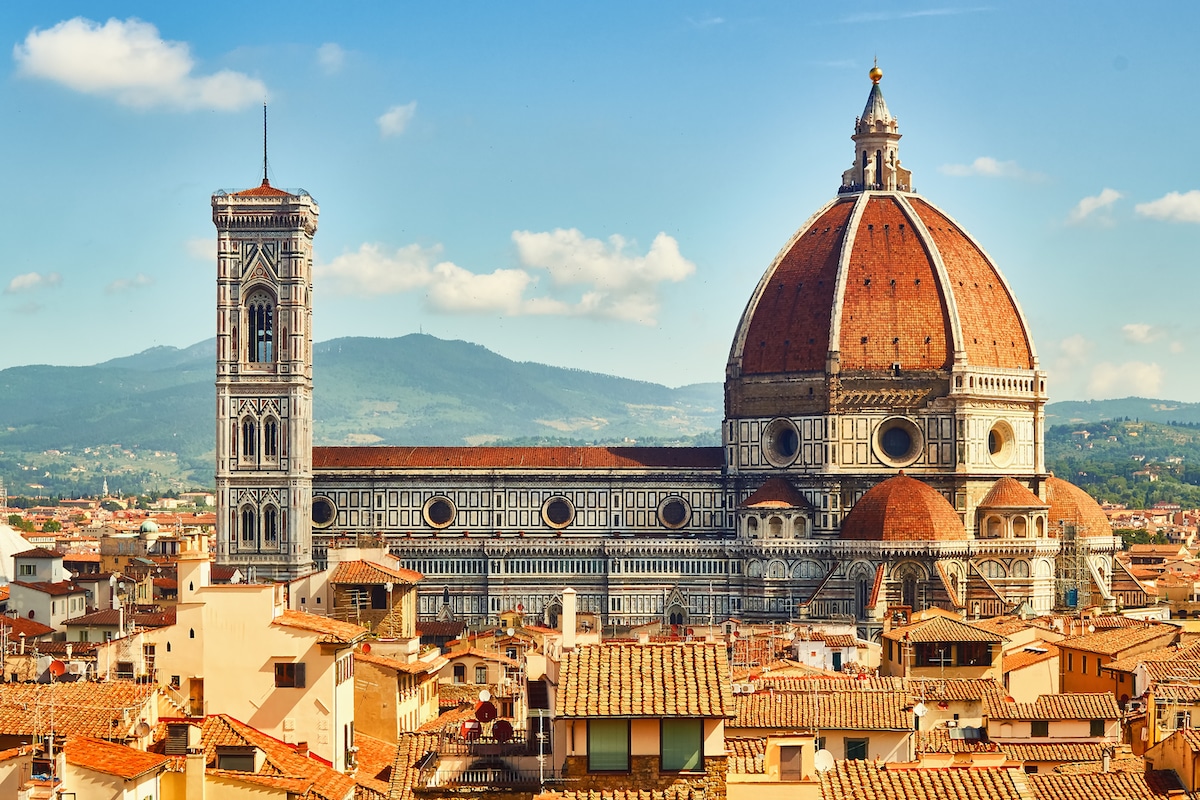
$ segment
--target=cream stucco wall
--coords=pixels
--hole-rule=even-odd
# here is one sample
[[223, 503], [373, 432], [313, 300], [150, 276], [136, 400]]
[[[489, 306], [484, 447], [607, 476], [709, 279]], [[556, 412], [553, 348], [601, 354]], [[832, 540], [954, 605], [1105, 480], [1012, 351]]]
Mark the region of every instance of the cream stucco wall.
[[122, 778], [67, 763], [62, 778], [62, 787], [64, 791], [75, 793], [78, 798], [90, 800], [159, 800], [164, 797], [160, 792], [158, 772], [151, 772], [132, 780], [127, 781]]
[[[319, 633], [271, 624], [282, 610], [283, 592], [275, 585], [207, 585], [207, 561], [181, 558], [179, 569], [180, 594], [176, 625], [146, 633], [147, 641], [156, 644], [157, 670], [162, 682], [177, 674], [181, 679], [180, 694], [187, 699], [203, 691], [203, 713], [229, 715], [287, 743], [307, 741], [312, 752], [344, 770], [346, 737], [353, 718], [353, 679], [336, 684], [336, 658], [350, 658], [350, 648], [321, 644]], [[306, 685], [302, 688], [275, 687], [275, 663], [305, 663]]]

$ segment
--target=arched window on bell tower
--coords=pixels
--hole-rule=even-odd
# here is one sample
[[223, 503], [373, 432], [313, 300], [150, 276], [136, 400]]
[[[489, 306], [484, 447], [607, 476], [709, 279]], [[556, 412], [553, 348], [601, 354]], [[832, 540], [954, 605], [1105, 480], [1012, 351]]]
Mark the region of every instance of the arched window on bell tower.
[[279, 454], [279, 429], [278, 420], [273, 417], [269, 417], [263, 421], [263, 431], [262, 454], [264, 458], [272, 461], [277, 459]]
[[257, 541], [257, 515], [255, 509], [250, 506], [244, 506], [240, 511], [241, 545], [242, 549], [251, 549], [255, 548]]
[[254, 363], [271, 363], [275, 360], [274, 345], [275, 303], [274, 298], [269, 292], [260, 289], [251, 292], [246, 301], [246, 314], [248, 333], [246, 338], [247, 350], [247, 361]]
[[263, 510], [262, 529], [263, 546], [273, 548], [278, 547], [279, 537], [279, 518], [278, 509], [274, 506], [268, 506]]
[[241, 427], [242, 449], [242, 456], [245, 458], [252, 458], [256, 455], [257, 434], [255, 421], [248, 417], [243, 419]]

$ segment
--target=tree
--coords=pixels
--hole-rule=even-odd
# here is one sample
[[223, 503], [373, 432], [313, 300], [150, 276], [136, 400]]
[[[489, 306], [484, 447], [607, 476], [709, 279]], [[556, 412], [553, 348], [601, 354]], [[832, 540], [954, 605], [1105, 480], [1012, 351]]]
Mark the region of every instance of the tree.
[[17, 514], [10, 514], [7, 521], [10, 527], [26, 532], [33, 532], [35, 529], [33, 522]]
[[56, 520], [47, 520], [42, 527], [42, 532], [47, 533], [53, 533], [60, 532], [62, 529], [61, 523]]

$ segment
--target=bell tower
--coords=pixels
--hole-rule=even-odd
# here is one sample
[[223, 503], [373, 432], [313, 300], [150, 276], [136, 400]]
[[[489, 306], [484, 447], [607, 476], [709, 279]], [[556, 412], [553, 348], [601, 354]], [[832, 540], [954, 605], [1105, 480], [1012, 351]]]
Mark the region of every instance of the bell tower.
[[312, 572], [311, 519], [312, 487], [312, 246], [320, 212], [316, 202], [305, 190], [282, 190], [268, 184], [265, 161], [262, 185], [238, 192], [218, 192], [212, 196], [213, 221], [217, 229], [217, 411], [216, 456], [218, 564], [238, 567], [248, 578], [286, 580]]

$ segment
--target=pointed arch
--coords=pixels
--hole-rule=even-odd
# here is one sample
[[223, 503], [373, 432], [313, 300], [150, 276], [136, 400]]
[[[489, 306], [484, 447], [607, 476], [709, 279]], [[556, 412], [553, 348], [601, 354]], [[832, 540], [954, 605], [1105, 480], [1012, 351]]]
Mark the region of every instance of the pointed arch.
[[248, 293], [245, 303], [246, 318], [248, 334], [246, 338], [247, 351], [246, 360], [252, 363], [274, 363], [276, 300], [272, 293], [262, 288], [256, 288]]

